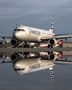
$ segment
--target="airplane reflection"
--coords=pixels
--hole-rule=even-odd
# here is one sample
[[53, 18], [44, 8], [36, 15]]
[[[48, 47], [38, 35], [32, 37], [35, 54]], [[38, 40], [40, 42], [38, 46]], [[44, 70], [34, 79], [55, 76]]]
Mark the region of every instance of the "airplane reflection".
[[[49, 69], [51, 77], [51, 80], [54, 84], [54, 79], [53, 66], [56, 64], [63, 65], [67, 65], [68, 63], [72, 63], [72, 61], [68, 61], [67, 59], [68, 57], [72, 57], [71, 53], [72, 55], [71, 51], [68, 52], [64, 51], [62, 52], [50, 52], [52, 53], [44, 52], [38, 52], [34, 53], [24, 52], [14, 53], [16, 52], [9, 53], [5, 52], [7, 53], [0, 53], [0, 58], [2, 61], [1, 60], [0, 64], [7, 63], [12, 63], [13, 64], [13, 68], [15, 72], [22, 75], [28, 73], [34, 72], [46, 69]], [[65, 58], [65, 60], [62, 60], [62, 58]], [[3, 59], [5, 60], [2, 60]], [[10, 61], [7, 61], [8, 60]]]
[[52, 82], [54, 82], [54, 78], [53, 69], [54, 64], [55, 66], [54, 62], [45, 60], [42, 60], [42, 58], [37, 57], [39, 58], [30, 58], [20, 59], [13, 62], [13, 69], [18, 73], [22, 75], [26, 73], [29, 73], [41, 70], [48, 69], [50, 70], [51, 77], [52, 79], [51, 78]]

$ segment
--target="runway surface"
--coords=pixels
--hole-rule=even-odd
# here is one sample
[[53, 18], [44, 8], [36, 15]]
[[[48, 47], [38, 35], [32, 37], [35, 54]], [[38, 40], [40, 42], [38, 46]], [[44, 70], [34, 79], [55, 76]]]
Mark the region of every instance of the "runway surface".
[[50, 51], [72, 51], [72, 47], [68, 48], [61, 48], [55, 47], [57, 48], [0, 48], [0, 52], [37, 52]]

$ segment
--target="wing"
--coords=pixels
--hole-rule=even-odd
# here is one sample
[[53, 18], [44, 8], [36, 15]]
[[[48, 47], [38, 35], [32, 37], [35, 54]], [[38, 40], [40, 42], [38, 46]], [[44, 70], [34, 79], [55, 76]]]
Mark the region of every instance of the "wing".
[[72, 38], [72, 35], [67, 35], [65, 36], [56, 36], [53, 38], [57, 39], [61, 39]]
[[53, 37], [51, 36], [43, 36], [45, 37], [41, 37], [42, 42], [44, 39], [44, 41], [47, 40], [51, 39]]
[[14, 39], [10, 36], [0, 36], [1, 37], [4, 39], [7, 38]]
[[62, 34], [55, 34], [55, 36], [65, 35], [69, 35], [69, 33], [66, 33]]
[[[55, 39], [63, 39], [72, 38], [72, 35], [68, 35], [64, 36], [54, 36]], [[53, 37], [48, 36], [50, 37], [46, 36], [43, 36], [45, 37], [41, 37], [42, 42], [43, 41], [51, 39]]]
[[3, 60], [5, 61], [0, 62], [0, 64], [11, 63], [14, 61], [7, 61]]
[[62, 65], [67, 65], [72, 64], [72, 61], [71, 60], [67, 60], [67, 58], [64, 60], [60, 59], [62, 60], [57, 60], [56, 59], [55, 64], [59, 65], [57, 64]]

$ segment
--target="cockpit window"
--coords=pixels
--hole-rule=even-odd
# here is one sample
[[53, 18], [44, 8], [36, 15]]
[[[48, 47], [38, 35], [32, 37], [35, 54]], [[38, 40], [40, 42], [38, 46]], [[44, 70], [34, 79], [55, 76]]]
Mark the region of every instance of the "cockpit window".
[[23, 29], [14, 29], [14, 31], [26, 31]]
[[21, 71], [25, 69], [26, 68], [21, 68], [23, 69], [13, 69], [16, 71]]
[[16, 31], [16, 29], [13, 30]]

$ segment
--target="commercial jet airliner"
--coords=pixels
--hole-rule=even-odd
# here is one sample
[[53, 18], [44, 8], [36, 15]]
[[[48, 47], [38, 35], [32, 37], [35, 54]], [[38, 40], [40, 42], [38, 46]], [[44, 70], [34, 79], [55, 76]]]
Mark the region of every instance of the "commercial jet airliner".
[[50, 70], [50, 74], [52, 83], [54, 83], [54, 77], [53, 66], [55, 65], [54, 62], [46, 60], [41, 60], [41, 58], [29, 58], [25, 59], [20, 59], [13, 62], [13, 67], [14, 71], [18, 72], [17, 73], [22, 75], [25, 74], [38, 71], [48, 69]]
[[[48, 47], [50, 45], [51, 46], [56, 45], [58, 43], [58, 39], [61, 39], [72, 38], [72, 35], [58, 34], [54, 34], [53, 31], [54, 17], [55, 16], [52, 16], [49, 30], [45, 30], [31, 27], [27, 26], [22, 26], [22, 25], [18, 27], [15, 28], [13, 32], [12, 37], [4, 36], [0, 36], [0, 37], [5, 38], [11, 38], [12, 39], [11, 42], [12, 45], [18, 45], [23, 42], [25, 42], [26, 45], [26, 42], [34, 42], [32, 43], [38, 42], [38, 43], [47, 41], [48, 43], [49, 41]], [[60, 35], [64, 35], [65, 36], [60, 36]]]

